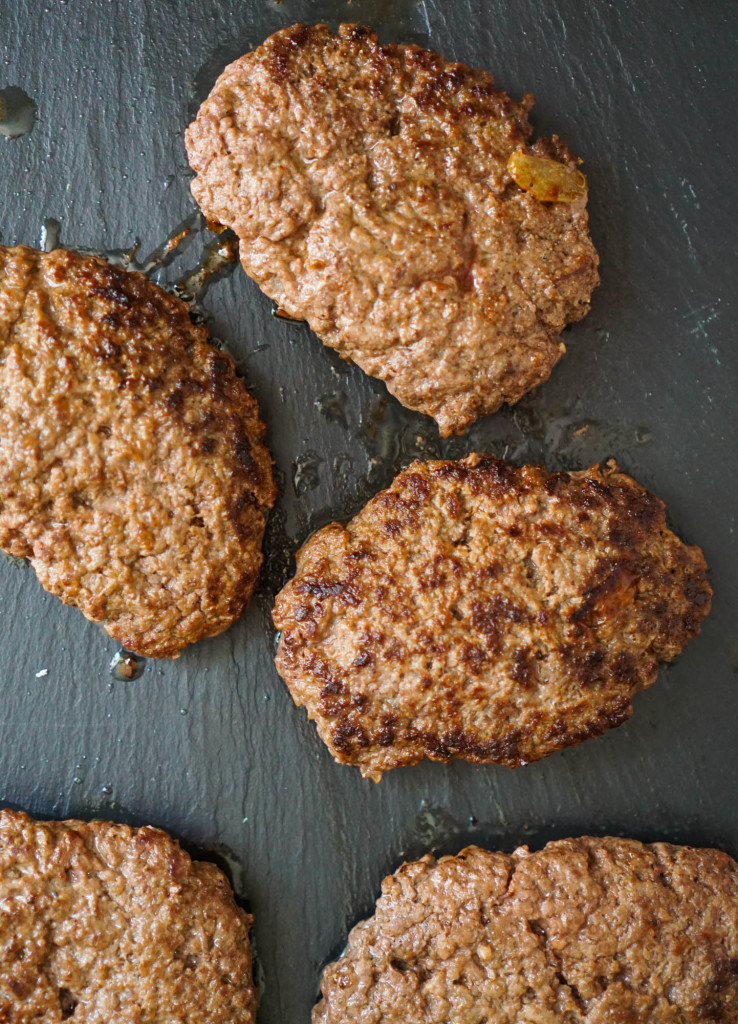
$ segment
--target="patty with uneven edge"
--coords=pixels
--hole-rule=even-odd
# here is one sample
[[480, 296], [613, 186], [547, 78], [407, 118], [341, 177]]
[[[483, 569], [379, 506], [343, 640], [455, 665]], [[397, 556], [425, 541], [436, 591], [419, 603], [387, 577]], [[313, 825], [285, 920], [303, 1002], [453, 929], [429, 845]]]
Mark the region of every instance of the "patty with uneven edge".
[[404, 405], [435, 417], [443, 435], [462, 432], [474, 419], [509, 404], [546, 379], [565, 350], [559, 335], [566, 324], [584, 317], [597, 279], [598, 259], [587, 230], [586, 183], [565, 143], [556, 137], [531, 143], [530, 94], [517, 103], [495, 88], [491, 76], [412, 45], [380, 45], [372, 31], [349, 23], [333, 35], [327, 25], [296, 25], [273, 34], [262, 46], [226, 67], [186, 134], [188, 157], [195, 172], [192, 193], [207, 217], [237, 231], [243, 268], [288, 316], [306, 320], [325, 343], [382, 381]]
[[195, 862], [165, 833], [152, 827], [136, 828], [99, 821], [36, 822], [21, 812], [0, 811], [0, 1020], [9, 1024], [53, 1024], [70, 1019], [76, 1024], [201, 1024], [253, 1024], [257, 1000], [253, 983], [249, 934], [252, 918], [237, 906], [225, 875], [211, 863]]
[[490, 456], [472, 455], [460, 461], [415, 461], [345, 526], [334, 523], [317, 532], [298, 552], [296, 575], [278, 595], [272, 618], [281, 635], [276, 664], [297, 705], [304, 705], [334, 757], [376, 780], [388, 769], [421, 761], [463, 759], [517, 767], [622, 724], [632, 712], [631, 696], [656, 681], [658, 660], [672, 660], [698, 632], [712, 600], [702, 551], [681, 542], [666, 526], [664, 504], [615, 466], [553, 475], [534, 465], [517, 469]]
[[0, 547], [11, 555], [29, 558], [43, 587], [103, 625], [126, 648], [150, 657], [176, 657], [186, 645], [224, 631], [245, 609], [259, 576], [265, 517], [275, 498], [271, 464], [257, 405], [236, 373], [232, 358], [208, 344], [206, 331], [192, 323], [187, 306], [140, 274], [114, 268], [102, 260], [59, 249], [47, 255], [25, 247], [0, 248]]
[[693, 1024], [700, 1021], [733, 1024], [738, 1021], [738, 864], [723, 852], [613, 838], [582, 838], [552, 842], [535, 854], [521, 847], [510, 856], [469, 847], [457, 856], [407, 863], [384, 881], [374, 916], [354, 927], [342, 957], [326, 969], [321, 986], [323, 998], [313, 1012], [313, 1024], [614, 1024]]

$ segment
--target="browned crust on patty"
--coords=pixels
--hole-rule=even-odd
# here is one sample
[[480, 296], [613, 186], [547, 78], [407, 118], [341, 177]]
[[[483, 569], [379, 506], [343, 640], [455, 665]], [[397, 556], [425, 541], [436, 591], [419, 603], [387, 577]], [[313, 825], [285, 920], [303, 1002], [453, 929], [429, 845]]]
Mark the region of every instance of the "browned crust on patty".
[[576, 202], [540, 202], [513, 182], [506, 163], [514, 151], [552, 158], [574, 170], [578, 162], [559, 138], [530, 143], [532, 95], [517, 103], [495, 88], [491, 76], [412, 45], [381, 45], [371, 30], [347, 23], [334, 35], [326, 25], [296, 25], [273, 34], [263, 45], [226, 68], [186, 133], [188, 157], [196, 173], [191, 191], [207, 217], [232, 227], [240, 237], [243, 268], [288, 315], [306, 320], [324, 342], [386, 384], [402, 404], [435, 417], [443, 435], [461, 432], [476, 418], [515, 401], [546, 378], [564, 351], [559, 335], [566, 324], [585, 316], [597, 277], [597, 256], [587, 231], [586, 195]]
[[522, 847], [509, 856], [469, 847], [457, 856], [407, 863], [384, 881], [374, 916], [353, 928], [344, 954], [325, 970], [321, 986], [323, 998], [313, 1012], [313, 1024], [517, 1024], [683, 1024], [706, 1021], [734, 1024], [738, 1019], [738, 865], [724, 852], [659, 844], [647, 845], [628, 839], [586, 837], [553, 842], [535, 854]]
[[272, 619], [281, 633], [276, 665], [298, 705], [304, 705], [334, 757], [376, 780], [388, 769], [429, 758], [522, 765], [621, 724], [632, 712], [631, 696], [656, 681], [658, 660], [672, 660], [696, 634], [709, 610], [711, 595], [702, 551], [681, 542], [666, 526], [664, 504], [612, 464], [579, 472], [549, 474], [540, 466], [515, 468], [490, 456], [472, 455], [462, 461], [415, 461], [345, 526], [335, 523], [317, 532], [298, 553], [296, 575], [278, 595]]
[[255, 1019], [256, 1002], [248, 934], [253, 919], [236, 905], [225, 875], [211, 863], [195, 862], [165, 833], [152, 827], [134, 828], [102, 821], [37, 822], [23, 813], [5, 810], [0, 813], [0, 1020], [14, 1024], [53, 1024], [73, 1018], [74, 1024], [110, 1024], [115, 1021], [135, 1021], [139, 1024], [251, 1024]]
[[186, 645], [224, 631], [245, 609], [259, 576], [265, 516], [276, 495], [257, 404], [236, 374], [232, 358], [208, 344], [206, 330], [191, 323], [187, 306], [140, 274], [114, 268], [102, 260], [59, 249], [47, 255], [25, 247], [0, 248], [0, 546], [12, 555], [29, 559], [44, 587], [98, 622], [128, 649], [153, 657], [176, 657]]

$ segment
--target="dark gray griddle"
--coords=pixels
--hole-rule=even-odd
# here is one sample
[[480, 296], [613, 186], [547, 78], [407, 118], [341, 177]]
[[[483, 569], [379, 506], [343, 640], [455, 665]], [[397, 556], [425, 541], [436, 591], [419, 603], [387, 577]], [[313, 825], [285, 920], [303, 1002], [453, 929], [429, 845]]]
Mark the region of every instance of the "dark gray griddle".
[[[38, 119], [31, 134], [0, 142], [0, 236], [3, 243], [36, 243], [44, 218], [58, 218], [66, 245], [153, 250], [194, 208], [182, 139], [184, 128], [224, 65], [280, 27], [301, 20], [358, 20], [374, 24], [384, 39], [416, 42], [492, 72], [514, 97], [530, 89], [539, 97], [533, 121], [542, 133], [560, 132], [586, 161], [593, 236], [601, 254], [603, 281], [590, 316], [567, 333], [569, 352], [549, 382], [510, 410], [478, 423], [464, 438], [441, 442], [431, 421], [402, 410], [381, 386], [341, 362], [302, 326], [272, 319], [269, 303], [239, 269], [215, 283], [202, 298], [213, 332], [237, 359], [262, 406], [279, 474], [280, 500], [269, 530], [265, 580], [246, 618], [220, 638], [200, 644], [173, 663], [148, 663], [140, 680], [112, 684], [107, 666], [116, 648], [100, 629], [43, 592], [30, 569], [5, 558], [0, 565], [0, 800], [43, 817], [94, 816], [164, 826], [195, 851], [222, 860], [256, 915], [255, 936], [263, 982], [261, 1024], [307, 1024], [322, 966], [342, 948], [348, 929], [372, 908], [383, 874], [427, 850], [454, 851], [470, 841], [505, 849], [587, 831], [713, 845], [738, 855], [736, 548], [736, 252], [738, 136], [735, 131], [737, 12], [732, 0], [703, 4], [649, 0], [493, 0], [344, 0], [237, 0], [6, 0], [0, 4], [0, 87], [18, 86], [37, 103]], [[429, 764], [392, 773], [378, 786], [333, 762], [275, 673], [269, 607], [297, 546], [317, 524], [352, 514], [413, 455], [464, 454], [474, 449], [574, 469], [611, 456], [668, 502], [674, 528], [705, 549], [717, 597], [702, 635], [650, 691], [636, 698], [636, 714], [621, 730], [523, 769]], [[196, 263], [211, 236], [200, 230], [164, 274], [171, 282]]]

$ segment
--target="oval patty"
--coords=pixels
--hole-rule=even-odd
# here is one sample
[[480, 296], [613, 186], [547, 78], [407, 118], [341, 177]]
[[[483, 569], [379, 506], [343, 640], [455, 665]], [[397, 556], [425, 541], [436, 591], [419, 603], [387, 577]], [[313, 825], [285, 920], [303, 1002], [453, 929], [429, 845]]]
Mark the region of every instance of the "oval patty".
[[409, 863], [384, 881], [374, 916], [353, 928], [344, 955], [326, 969], [321, 986], [323, 998], [314, 1011], [312, 1024], [524, 1024], [681, 1024], [706, 1020], [734, 1024], [738, 1019], [738, 865], [723, 852], [611, 838], [583, 838], [552, 842], [535, 854], [522, 847], [509, 856], [471, 847], [454, 856]]
[[223, 632], [245, 609], [259, 576], [265, 516], [276, 495], [257, 404], [235, 372], [233, 360], [207, 343], [207, 331], [191, 323], [188, 307], [140, 274], [114, 268], [102, 260], [62, 250], [46, 254], [24, 247], [0, 248], [0, 547], [14, 556], [28, 557], [44, 587], [98, 622], [128, 649], [153, 657], [176, 657], [188, 643]]
[[237, 906], [225, 875], [211, 863], [194, 862], [166, 833], [152, 827], [134, 828], [102, 821], [36, 822], [23, 813], [0, 810], [0, 1019], [18, 1024], [55, 1024], [70, 1019], [76, 1024], [108, 1024], [131, 1021], [152, 1024], [253, 1024], [256, 1008], [249, 939], [252, 918]]
[[472, 455], [461, 461], [414, 462], [345, 526], [335, 523], [317, 532], [297, 554], [297, 573], [277, 597], [272, 619], [282, 633], [276, 663], [297, 704], [304, 705], [336, 760], [360, 766], [362, 774], [376, 780], [388, 769], [429, 758], [522, 765], [621, 724], [632, 713], [631, 696], [655, 681], [658, 660], [672, 660], [698, 631], [712, 599], [701, 549], [684, 545], [665, 525], [665, 505], [612, 464], [582, 472], [549, 474], [535, 465], [516, 469], [490, 456]]
[[247, 274], [291, 317], [306, 320], [323, 341], [371, 375], [381, 378], [404, 405], [435, 417], [443, 435], [461, 432], [475, 419], [517, 399], [547, 378], [564, 351], [559, 335], [566, 324], [584, 317], [597, 279], [597, 256], [587, 231], [586, 183], [565, 143], [556, 137], [531, 143], [530, 94], [518, 104], [495, 87], [491, 76], [412, 45], [380, 45], [372, 31], [349, 23], [333, 35], [327, 25], [297, 25], [282, 30], [225, 69], [185, 135], [189, 159], [196, 173], [192, 193], [207, 217], [233, 229], [240, 237], [240, 259]]

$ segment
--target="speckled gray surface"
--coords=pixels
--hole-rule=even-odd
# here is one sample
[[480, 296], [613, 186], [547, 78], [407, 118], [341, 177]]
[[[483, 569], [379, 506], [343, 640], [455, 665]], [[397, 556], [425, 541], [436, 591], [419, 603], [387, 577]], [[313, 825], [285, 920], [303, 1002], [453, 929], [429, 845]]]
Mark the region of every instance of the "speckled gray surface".
[[[441, 443], [430, 421], [402, 410], [357, 369], [345, 367], [303, 327], [272, 319], [269, 303], [239, 270], [215, 283], [202, 298], [214, 332], [236, 358], [261, 402], [282, 491], [269, 534], [267, 577], [247, 616], [224, 636], [203, 643], [172, 663], [149, 663], [140, 680], [112, 685], [107, 666], [116, 646], [78, 613], [43, 593], [30, 568], [0, 560], [0, 800], [42, 816], [100, 816], [166, 827], [189, 846], [225, 858], [257, 916], [255, 935], [264, 980], [260, 1024], [308, 1022], [322, 965], [340, 950], [349, 927], [370, 909], [384, 873], [429, 848], [453, 851], [470, 840], [505, 849], [569, 834], [610, 832], [720, 846], [738, 855], [736, 497], [736, 239], [738, 138], [734, 130], [738, 25], [733, 2], [561, 1], [392, 0], [252, 0], [11, 0], [0, 5], [0, 87], [19, 86], [38, 104], [38, 119], [31, 134], [0, 142], [0, 240], [35, 244], [44, 218], [59, 219], [63, 244], [107, 249], [127, 246], [137, 237], [147, 253], [193, 210], [182, 130], [224, 65], [279, 27], [300, 20], [359, 20], [374, 24], [385, 39], [418, 42], [490, 71], [511, 94], [537, 93], [536, 128], [562, 134], [583, 158], [590, 183], [592, 232], [601, 254], [603, 281], [590, 316], [567, 333], [568, 353], [549, 382], [516, 407], [477, 424], [466, 437]], [[431, 765], [393, 772], [378, 787], [333, 762], [274, 672], [268, 610], [294, 550], [316, 524], [352, 513], [413, 454], [462, 454], [475, 449], [578, 468], [611, 456], [667, 501], [676, 530], [705, 549], [717, 597], [702, 635], [637, 703], [632, 721], [605, 737], [520, 770]], [[170, 281], [195, 264], [209, 235], [198, 234], [166, 273]]]

